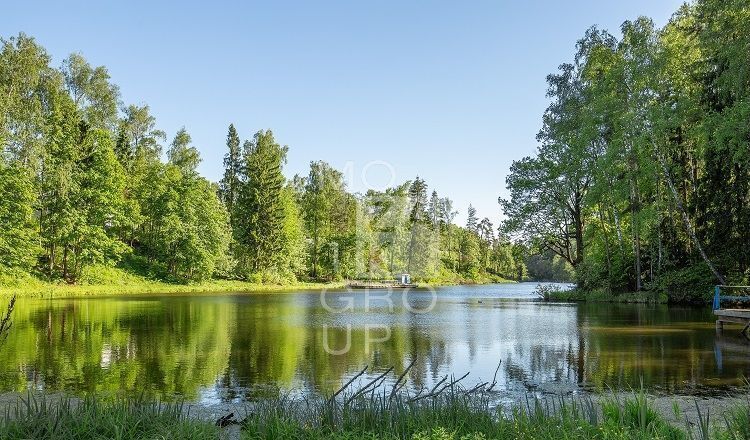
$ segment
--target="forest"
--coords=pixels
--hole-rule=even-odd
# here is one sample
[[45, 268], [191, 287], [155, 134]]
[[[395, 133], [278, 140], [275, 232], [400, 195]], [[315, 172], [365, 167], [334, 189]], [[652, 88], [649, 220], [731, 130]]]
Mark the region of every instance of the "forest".
[[657, 28], [652, 20], [643, 17], [622, 23], [620, 38], [598, 27], [589, 28], [575, 46], [575, 56], [547, 78], [550, 103], [544, 115], [537, 153], [514, 162], [507, 181], [510, 197], [499, 200], [507, 217], [501, 228], [508, 236], [561, 257], [574, 268], [576, 282], [582, 291], [603, 291], [611, 295], [636, 291], [662, 292], [673, 302], [705, 300], [714, 284], [747, 284], [750, 275], [750, 6], [746, 0], [701, 0], [681, 6], [663, 28]]
[[383, 192], [351, 193], [342, 173], [323, 161], [310, 163], [309, 174], [287, 179], [282, 171], [290, 148], [279, 143], [271, 130], [260, 130], [244, 142], [234, 124], [228, 126], [226, 139], [217, 139], [217, 145], [225, 144], [224, 173], [219, 182], [211, 182], [196, 172], [201, 159], [188, 131], [182, 128], [169, 140], [146, 105], [125, 105], [105, 66], [92, 66], [82, 55], [73, 53], [55, 68], [49, 54], [31, 37], [21, 34], [2, 40], [0, 70], [0, 285], [29, 278], [60, 283], [97, 283], [110, 268], [175, 283], [199, 282], [215, 278], [243, 280], [258, 283], [292, 283], [298, 280], [387, 279], [400, 272], [410, 272], [416, 280], [432, 282], [474, 282], [526, 278], [525, 248], [510, 244], [487, 218], [479, 219], [471, 206], [465, 228], [454, 225], [455, 211], [450, 199], [438, 195], [419, 177]]

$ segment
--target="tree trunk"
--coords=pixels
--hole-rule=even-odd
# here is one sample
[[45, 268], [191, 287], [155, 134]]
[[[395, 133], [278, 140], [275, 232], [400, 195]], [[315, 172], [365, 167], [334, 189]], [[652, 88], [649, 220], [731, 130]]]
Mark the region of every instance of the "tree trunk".
[[407, 263], [407, 273], [411, 273], [411, 269], [413, 257], [413, 253], [416, 242], [416, 230], [417, 226], [416, 223], [412, 225], [408, 252]]
[[313, 238], [312, 261], [312, 276], [315, 280], [318, 276], [317, 266], [318, 254], [318, 238], [316, 234]]
[[581, 197], [576, 194], [575, 208], [573, 212], [573, 221], [575, 229], [575, 241], [576, 245], [575, 254], [573, 258], [574, 263], [573, 266], [576, 267], [582, 263], [584, 258], [584, 246], [583, 231], [584, 225], [581, 212]]
[[53, 242], [50, 246], [49, 257], [49, 274], [52, 275], [54, 270], [54, 264], [56, 255], [56, 248], [54, 243]]
[[631, 146], [630, 169], [631, 174], [630, 181], [630, 192], [631, 218], [633, 233], [634, 266], [636, 286], [636, 291], [641, 291], [642, 286], [642, 282], [641, 278], [642, 274], [641, 251], [640, 228], [639, 216], [640, 208], [640, 196], [637, 177], [637, 160]]
[[611, 258], [611, 253], [610, 244], [605, 222], [602, 208], [600, 203], [599, 208], [599, 219], [601, 224], [602, 232], [604, 238], [605, 252], [606, 256], [607, 272], [608, 284], [611, 284], [612, 269]]
[[69, 247], [65, 246], [63, 252], [63, 279], [67, 280], [68, 268], [67, 264], [68, 248]]

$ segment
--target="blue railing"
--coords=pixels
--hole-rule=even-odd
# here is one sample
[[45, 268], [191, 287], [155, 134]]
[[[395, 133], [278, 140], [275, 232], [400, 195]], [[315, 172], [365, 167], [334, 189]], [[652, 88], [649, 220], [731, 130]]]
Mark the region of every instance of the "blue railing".
[[750, 296], [724, 295], [722, 295], [722, 288], [727, 288], [744, 289], [750, 292], [750, 286], [736, 286], [720, 285], [716, 285], [715, 287], [713, 303], [713, 310], [717, 310], [721, 308], [721, 300], [727, 300], [739, 302], [750, 302]]

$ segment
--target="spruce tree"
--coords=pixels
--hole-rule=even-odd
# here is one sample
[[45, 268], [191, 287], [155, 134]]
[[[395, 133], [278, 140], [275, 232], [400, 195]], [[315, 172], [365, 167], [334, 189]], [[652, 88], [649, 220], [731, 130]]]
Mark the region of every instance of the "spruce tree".
[[411, 208], [410, 219], [412, 223], [426, 219], [427, 191], [427, 185], [425, 181], [417, 176], [411, 184], [409, 188], [409, 195], [411, 203]]
[[253, 141], [246, 143], [243, 161], [242, 181], [236, 206], [236, 217], [235, 240], [237, 247], [236, 251], [240, 271], [245, 275], [255, 274], [272, 269], [277, 269], [284, 243], [283, 229], [284, 225], [284, 207], [281, 195], [285, 180], [281, 170], [286, 157], [287, 147], [277, 144], [270, 130], [261, 130], [255, 134]]
[[234, 125], [230, 123], [228, 131], [226, 144], [228, 150], [224, 157], [223, 163], [225, 168], [224, 175], [220, 182], [219, 190], [221, 198], [225, 205], [230, 216], [230, 222], [233, 226], [233, 218], [234, 206], [238, 196], [240, 181], [240, 177], [242, 173], [242, 153], [240, 147], [240, 139]]
[[466, 228], [468, 231], [476, 233], [478, 228], [478, 223], [479, 221], [476, 214], [477, 214], [476, 209], [470, 204], [467, 211], [468, 215], [467, 217]]
[[407, 264], [406, 268], [407, 272], [411, 272], [414, 267], [415, 252], [424, 248], [426, 238], [424, 228], [428, 215], [426, 210], [427, 200], [427, 185], [425, 181], [417, 176], [410, 186], [408, 193], [411, 205], [410, 214], [410, 237], [407, 255]]
[[437, 191], [433, 190], [429, 202], [427, 211], [429, 220], [434, 228], [438, 227], [440, 223], [441, 213], [441, 200], [438, 196]]

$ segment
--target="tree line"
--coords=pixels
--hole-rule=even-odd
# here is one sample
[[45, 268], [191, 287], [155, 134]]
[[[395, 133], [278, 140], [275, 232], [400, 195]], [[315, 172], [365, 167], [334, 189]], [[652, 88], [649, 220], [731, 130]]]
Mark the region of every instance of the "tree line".
[[662, 29], [657, 28], [651, 19], [643, 17], [622, 23], [620, 38], [592, 26], [576, 44], [574, 58], [547, 77], [550, 105], [545, 111], [536, 154], [514, 162], [506, 182], [511, 196], [500, 201], [507, 216], [504, 231], [562, 259], [574, 268], [577, 283], [586, 290], [603, 289], [612, 293], [646, 290], [666, 292], [672, 301], [696, 300], [708, 293], [710, 284], [747, 284], [750, 273], [750, 33], [750, 4], [745, 0], [701, 0], [681, 6]]
[[228, 127], [223, 177], [215, 184], [197, 173], [201, 157], [185, 127], [169, 141], [146, 105], [124, 105], [105, 67], [92, 66], [80, 54], [71, 54], [58, 69], [52, 66], [50, 55], [29, 36], [21, 34], [1, 41], [0, 68], [0, 277], [11, 278], [30, 275], [47, 279], [80, 282], [93, 267], [117, 266], [159, 279], [183, 282], [200, 281], [216, 277], [280, 283], [301, 280], [334, 280], [350, 278], [390, 278], [394, 273], [407, 272], [422, 280], [474, 280], [493, 277], [522, 278], [526, 275], [523, 250], [500, 235], [488, 218], [479, 220], [470, 206], [466, 227], [456, 226], [452, 201], [430, 190], [420, 177], [384, 191], [355, 194], [347, 189], [343, 174], [324, 162], [311, 162], [309, 174], [288, 179], [282, 174], [289, 148], [278, 143], [271, 130], [261, 130], [243, 142], [234, 124]]

